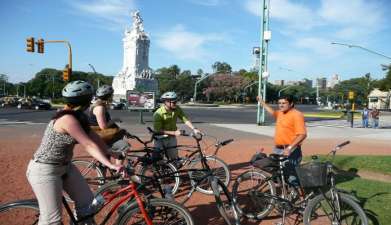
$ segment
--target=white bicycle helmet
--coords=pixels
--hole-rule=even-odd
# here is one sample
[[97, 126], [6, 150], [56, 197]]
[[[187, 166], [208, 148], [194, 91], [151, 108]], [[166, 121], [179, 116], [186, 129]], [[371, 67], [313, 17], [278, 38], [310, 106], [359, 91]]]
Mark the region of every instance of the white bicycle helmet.
[[175, 100], [173, 101], [177, 100], [177, 94], [174, 92], [166, 92], [161, 96], [161, 100], [163, 101], [168, 100]]
[[107, 85], [103, 85], [99, 87], [96, 92], [96, 96], [99, 98], [104, 99], [110, 96], [114, 93], [114, 88], [113, 90], [112, 86]]
[[76, 105], [85, 105], [89, 104], [92, 99], [94, 93], [93, 86], [87, 82], [80, 80], [76, 80], [78, 81], [73, 81], [69, 83], [64, 87], [62, 91], [62, 95], [64, 98], [66, 103], [68, 103]]

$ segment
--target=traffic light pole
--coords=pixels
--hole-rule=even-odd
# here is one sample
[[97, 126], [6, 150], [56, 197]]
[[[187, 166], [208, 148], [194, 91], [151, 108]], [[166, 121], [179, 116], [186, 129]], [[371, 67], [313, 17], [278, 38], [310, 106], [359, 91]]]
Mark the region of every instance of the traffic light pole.
[[[261, 64], [258, 73], [258, 96], [262, 96], [263, 100], [266, 101], [266, 88], [267, 78], [266, 74], [268, 73], [267, 70], [267, 65], [268, 43], [269, 39], [270, 41], [269, 20], [269, 9], [270, 1], [268, 0], [263, 0], [262, 7], [262, 12], [263, 12], [262, 16], [261, 39]], [[258, 102], [257, 113], [257, 124], [260, 125], [264, 125], [265, 121], [265, 109], [263, 106], [261, 111], [261, 107], [260, 102]], [[269, 36], [267, 37], [266, 32]]]
[[69, 67], [72, 71], [72, 50], [71, 46], [69, 42], [64, 40], [50, 40], [48, 41], [44, 41], [44, 43], [65, 43], [67, 45], [69, 54]]

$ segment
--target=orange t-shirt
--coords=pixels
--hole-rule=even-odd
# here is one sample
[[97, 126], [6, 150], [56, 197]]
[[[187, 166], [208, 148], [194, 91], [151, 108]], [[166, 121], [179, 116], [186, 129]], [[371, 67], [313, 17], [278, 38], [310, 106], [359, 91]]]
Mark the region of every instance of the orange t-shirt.
[[303, 114], [294, 108], [290, 110], [288, 112], [284, 113], [280, 111], [275, 111], [274, 116], [276, 119], [276, 125], [275, 136], [274, 140], [276, 145], [288, 145], [292, 143], [298, 134], [306, 134], [306, 129]]

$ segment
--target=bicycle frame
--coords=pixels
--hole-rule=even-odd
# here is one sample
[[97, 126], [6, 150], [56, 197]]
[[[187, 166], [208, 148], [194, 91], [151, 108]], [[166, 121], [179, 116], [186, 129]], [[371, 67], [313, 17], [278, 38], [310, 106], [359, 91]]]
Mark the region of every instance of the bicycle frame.
[[78, 224], [78, 223], [83, 221], [86, 219], [96, 215], [97, 214], [115, 199], [117, 199], [122, 193], [126, 193], [125, 196], [119, 198], [118, 202], [112, 207], [100, 225], [103, 225], [107, 223], [107, 222], [115, 211], [116, 210], [126, 201], [135, 199], [137, 206], [135, 204], [134, 207], [138, 206], [140, 210], [147, 225], [153, 225], [151, 220], [148, 215], [144, 207], [143, 201], [137, 191], [137, 186], [132, 181], [129, 185], [115, 192], [114, 194], [110, 195], [107, 193], [103, 193], [103, 196], [105, 200], [104, 204], [98, 211], [91, 215], [83, 218], [80, 220], [76, 220], [76, 218], [74, 217], [69, 205], [64, 196], [62, 200], [67, 212], [71, 219], [74, 224]]

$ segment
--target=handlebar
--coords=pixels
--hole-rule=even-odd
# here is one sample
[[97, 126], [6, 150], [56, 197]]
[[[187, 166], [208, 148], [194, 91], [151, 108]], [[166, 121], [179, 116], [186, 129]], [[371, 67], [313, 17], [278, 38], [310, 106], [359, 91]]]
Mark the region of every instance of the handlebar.
[[339, 149], [340, 148], [346, 145], [350, 144], [350, 141], [346, 141], [336, 146], [335, 148]]

